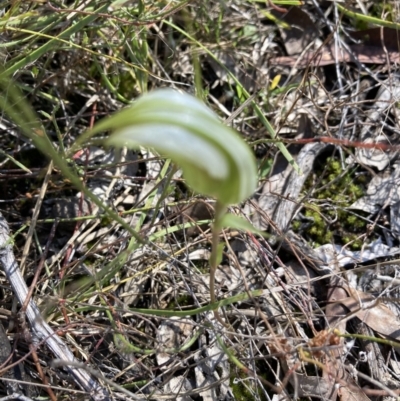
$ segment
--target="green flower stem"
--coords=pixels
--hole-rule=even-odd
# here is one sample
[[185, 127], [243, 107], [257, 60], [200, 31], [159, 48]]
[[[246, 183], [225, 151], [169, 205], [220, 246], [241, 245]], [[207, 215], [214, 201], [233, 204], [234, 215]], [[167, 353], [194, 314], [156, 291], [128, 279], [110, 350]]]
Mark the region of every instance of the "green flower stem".
[[[220, 262], [219, 247], [219, 234], [221, 233], [223, 226], [223, 219], [227, 212], [227, 206], [221, 202], [217, 202], [215, 208], [215, 214], [214, 223], [212, 229], [212, 248], [210, 258], [210, 282], [209, 286], [210, 290], [210, 300], [211, 304], [216, 303], [215, 284], [215, 276], [218, 266]], [[218, 312], [218, 308], [213, 309], [214, 316], [223, 326], [227, 327], [226, 323], [222, 319]]]

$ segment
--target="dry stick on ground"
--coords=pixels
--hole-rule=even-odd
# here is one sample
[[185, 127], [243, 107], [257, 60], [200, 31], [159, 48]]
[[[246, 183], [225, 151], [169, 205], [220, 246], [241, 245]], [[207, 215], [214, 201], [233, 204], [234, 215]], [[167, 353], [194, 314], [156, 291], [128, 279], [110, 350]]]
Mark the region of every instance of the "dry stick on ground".
[[[70, 350], [43, 319], [38, 308], [34, 302], [30, 300], [26, 310], [26, 314], [34, 335], [39, 341], [43, 340], [58, 359], [65, 361], [70, 374], [77, 384], [89, 394], [94, 401], [109, 401], [110, 397], [107, 391], [87, 372], [81, 368], [75, 368], [68, 366], [69, 361], [72, 365], [76, 364], [76, 360]], [[24, 305], [26, 299], [28, 294], [28, 290], [12, 251], [12, 239], [9, 235], [9, 226], [0, 212], [0, 265], [5, 273], [20, 304]]]
[[23, 333], [23, 337], [28, 340], [29, 344], [29, 348], [32, 354], [32, 357], [35, 363], [37, 370], [42, 381], [46, 386], [45, 388], [48, 393], [51, 400], [56, 401], [57, 399], [55, 395], [49, 385], [47, 378], [44, 373], [41, 367], [38, 356], [36, 352], [36, 348], [32, 341], [32, 337], [27, 327], [25, 317], [26, 310], [28, 306], [32, 296], [33, 292], [36, 287], [41, 272], [51, 243], [54, 237], [57, 224], [57, 219], [55, 223], [54, 223], [51, 231], [46, 245], [35, 273], [34, 278], [27, 294], [25, 301], [20, 310], [19, 315], [21, 318], [21, 328]]

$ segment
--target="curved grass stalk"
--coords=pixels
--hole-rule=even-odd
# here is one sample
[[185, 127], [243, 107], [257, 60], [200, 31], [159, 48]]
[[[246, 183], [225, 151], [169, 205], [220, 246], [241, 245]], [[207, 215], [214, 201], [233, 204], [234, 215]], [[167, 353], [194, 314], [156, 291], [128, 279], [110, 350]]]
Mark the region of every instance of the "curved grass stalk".
[[[203, 313], [212, 311], [221, 307], [227, 306], [239, 302], [243, 302], [255, 297], [263, 296], [263, 289], [250, 291], [249, 293], [241, 293], [206, 305], [198, 308], [185, 310], [162, 310], [156, 309], [134, 308], [127, 308], [122, 311], [146, 315], [165, 317], [184, 317], [197, 315]], [[80, 312], [88, 310], [93, 310], [106, 311], [110, 309], [106, 306], [100, 307], [89, 305], [84, 305], [75, 309], [76, 312]], [[116, 309], [117, 313], [119, 310], [117, 307]]]
[[[195, 315], [202, 313], [216, 310], [220, 307], [229, 305], [236, 302], [240, 302], [250, 298], [248, 293], [243, 293], [220, 301], [211, 303], [203, 307], [185, 311], [178, 311], [158, 310], [134, 308], [129, 308], [129, 311], [152, 316], [177, 317], [183, 317]], [[134, 345], [125, 338], [123, 334], [117, 332], [114, 335], [114, 341], [117, 347], [124, 352], [129, 353], [140, 353], [146, 355], [150, 355], [159, 351], [152, 349], [145, 349]], [[161, 350], [167, 353], [175, 353], [182, 352], [190, 348], [202, 333], [205, 329], [200, 329], [187, 341], [180, 348], [169, 348]], [[105, 301], [101, 298], [101, 302], [105, 305], [104, 308], [114, 330], [118, 331], [117, 325], [110, 310], [106, 305]], [[262, 294], [262, 290], [255, 290], [250, 293], [251, 296], [258, 296]], [[100, 308], [94, 307], [97, 311]]]
[[361, 21], [365, 22], [379, 26], [390, 28], [398, 30], [400, 29], [400, 24], [395, 22], [386, 21], [380, 18], [370, 16], [359, 13], [348, 9], [336, 2], [336, 5], [339, 11], [346, 15], [359, 21]]
[[361, 339], [361, 340], [374, 342], [394, 347], [398, 349], [400, 348], [400, 342], [398, 341], [381, 338], [359, 334], [346, 334], [342, 333], [338, 330], [334, 330], [334, 332], [338, 337], [349, 338]]

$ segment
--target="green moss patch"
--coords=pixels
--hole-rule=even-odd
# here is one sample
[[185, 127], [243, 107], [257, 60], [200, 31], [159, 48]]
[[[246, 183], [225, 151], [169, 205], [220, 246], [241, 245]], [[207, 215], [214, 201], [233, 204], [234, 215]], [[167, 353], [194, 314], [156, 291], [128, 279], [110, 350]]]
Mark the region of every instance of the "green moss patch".
[[363, 243], [363, 237], [359, 238], [367, 231], [367, 221], [359, 217], [360, 213], [355, 214], [348, 208], [366, 193], [366, 185], [369, 180], [368, 175], [358, 167], [343, 169], [340, 160], [334, 157], [329, 157], [323, 162], [316, 163], [315, 171], [309, 176], [305, 183], [303, 196], [307, 199], [302, 210], [303, 219], [295, 220], [292, 225], [293, 230], [301, 234], [315, 246], [333, 242], [341, 244], [348, 244], [352, 250], [359, 250]]

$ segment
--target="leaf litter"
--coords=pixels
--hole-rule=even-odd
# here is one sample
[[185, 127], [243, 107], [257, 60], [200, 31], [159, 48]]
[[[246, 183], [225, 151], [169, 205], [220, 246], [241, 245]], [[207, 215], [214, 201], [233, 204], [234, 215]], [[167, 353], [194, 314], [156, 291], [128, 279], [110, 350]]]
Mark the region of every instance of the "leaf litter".
[[[165, 85], [193, 90], [196, 69], [191, 56], [198, 54], [207, 101], [225, 117], [241, 107], [243, 88], [252, 94], [281, 139], [295, 141], [287, 147], [304, 173], [300, 177], [278, 152], [250, 105], [230, 121], [251, 145], [261, 165], [268, 159], [273, 168], [260, 182], [258, 190], [243, 207], [233, 207], [230, 212], [244, 217], [268, 234], [267, 239], [233, 229], [224, 231], [225, 246], [217, 279], [218, 300], [262, 288], [263, 295], [220, 308], [229, 328], [220, 326], [208, 310], [190, 317], [184, 313], [209, 303], [208, 284], [209, 228], [212, 204], [187, 190], [178, 171], [169, 184], [164, 180], [170, 170], [156, 154], [143, 149], [135, 154], [115, 155], [93, 142], [86, 153], [69, 161], [89, 187], [153, 244], [136, 247], [126, 231], [85, 200], [54, 170], [34, 232], [35, 241], [28, 249], [26, 279], [29, 283], [44, 247], [49, 249], [46, 265], [33, 296], [51, 326], [64, 333], [68, 346], [100, 373], [99, 382], [104, 378], [128, 390], [109, 386], [114, 399], [277, 400], [302, 397], [369, 400], [377, 396], [396, 397], [400, 386], [398, 359], [399, 313], [398, 302], [399, 251], [398, 151], [389, 147], [398, 145], [398, 80], [396, 68], [399, 52], [396, 29], [369, 26], [365, 28], [337, 10], [334, 2], [288, 7], [288, 14], [269, 9], [277, 22], [266, 16], [264, 2], [209, 2], [188, 4], [185, 10], [192, 18], [196, 38], [209, 45], [219, 63], [204, 54], [196, 45], [157, 19], [137, 33], [110, 25], [102, 16], [108, 34], [97, 36], [93, 25], [80, 39], [81, 49], [55, 49], [49, 65], [44, 55], [18, 72], [15, 79], [22, 85], [32, 85], [31, 99], [35, 107], [55, 116], [42, 122], [67, 151], [93, 119], [122, 108], [124, 98], [134, 99], [141, 91], [139, 69], [128, 77], [126, 60], [120, 59], [114, 42], [127, 47], [132, 42], [139, 57], [140, 44], [146, 42], [149, 53], [135, 64], [145, 63], [149, 73], [146, 84], [149, 89]], [[2, 157], [3, 214], [15, 233], [31, 215], [40, 191], [42, 162], [31, 145], [6, 118], [2, 119], [3, 146], [25, 169]], [[78, 387], [55, 367], [46, 373], [71, 397], [78, 397]], [[96, 36], [97, 46], [109, 49], [117, 59], [113, 62], [101, 52], [94, 61], [84, 49], [91, 34]], [[364, 176], [363, 194], [355, 199], [336, 182], [350, 176], [345, 186]], [[137, 308], [180, 312], [175, 317], [150, 316], [138, 313]], [[359, 12], [379, 12], [364, 1], [345, 4]], [[49, 363], [55, 357], [42, 345], [36, 350], [42, 363]], [[21, 50], [10, 42], [7, 48], [7, 62], [15, 62]], [[27, 230], [16, 236], [14, 250], [19, 258]], [[13, 301], [11, 291], [5, 290], [1, 307], [7, 312]], [[311, 230], [317, 226], [330, 241], [318, 244]], [[40, 28], [41, 19], [33, 23], [28, 16], [20, 19], [28, 28]], [[332, 159], [341, 167], [333, 178], [327, 167]], [[60, 222], [52, 239], [51, 229], [56, 217], [68, 219], [67, 224]], [[83, 276], [97, 279], [89, 289], [79, 281]], [[390, 149], [364, 148], [363, 144], [387, 144]], [[181, 25], [185, 19], [178, 11], [170, 17]], [[207, 205], [207, 213], [196, 214], [196, 204]], [[342, 210], [356, 217], [343, 224]], [[241, 81], [242, 89], [230, 79], [227, 70]], [[113, 14], [135, 12], [129, 5]], [[280, 79], [277, 88], [267, 89], [276, 76]], [[65, 300], [63, 288], [75, 288]], [[220, 346], [220, 336], [229, 348], [229, 354]], [[39, 70], [46, 77], [39, 82], [35, 78]], [[318, 137], [332, 138], [332, 142], [317, 142]], [[302, 144], [301, 139], [316, 139], [315, 143]], [[103, 272], [104, 267], [115, 261], [111, 271]], [[128, 248], [128, 255], [120, 265], [118, 261]], [[115, 334], [122, 335], [126, 342], [115, 341]], [[8, 324], [8, 335], [19, 331]], [[119, 78], [107, 82], [109, 72]], [[66, 23], [66, 14], [54, 15]], [[2, 284], [6, 290], [10, 284], [3, 278]], [[32, 361], [25, 368], [32, 374]], [[12, 30], [4, 33], [16, 39]], [[38, 2], [36, 11], [45, 12]], [[64, 133], [61, 143], [56, 133]], [[393, 1], [392, 12], [399, 12]]]

